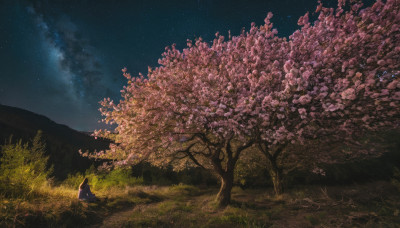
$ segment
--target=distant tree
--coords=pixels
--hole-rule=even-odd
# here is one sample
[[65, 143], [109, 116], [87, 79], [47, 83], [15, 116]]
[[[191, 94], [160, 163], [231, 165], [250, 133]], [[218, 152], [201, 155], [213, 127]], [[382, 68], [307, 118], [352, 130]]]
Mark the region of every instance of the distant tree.
[[[27, 162], [31, 164], [32, 166], [33, 172], [37, 174], [45, 174], [46, 178], [48, 174], [49, 174], [47, 164], [49, 158], [46, 155], [46, 145], [44, 141], [43, 140], [42, 132], [40, 129], [35, 136], [32, 141], [32, 144], [30, 150], [30, 155], [26, 158]], [[51, 173], [52, 167], [49, 169]]]
[[[365, 131], [398, 126], [400, 93], [399, 74], [400, 62], [399, 1], [388, 0], [384, 3], [377, 1], [372, 7], [360, 10], [361, 4], [357, 2], [350, 4], [351, 11], [343, 12], [344, 1], [340, 1], [336, 10], [318, 6], [319, 18], [312, 26], [308, 21], [308, 14], [298, 19], [302, 29], [295, 32], [289, 39], [277, 37], [270, 21], [272, 14], [268, 14], [264, 26], [256, 27], [253, 23], [249, 32], [242, 32], [239, 36], [231, 37], [226, 41], [218, 34], [211, 45], [199, 39], [193, 44], [188, 40], [188, 47], [181, 52], [174, 47], [167, 48], [159, 62], [161, 67], [149, 70], [147, 77], [132, 78], [124, 69], [124, 75], [129, 81], [122, 93], [123, 98], [118, 105], [108, 98], [103, 101], [101, 110], [106, 122], [118, 125], [115, 132], [97, 131], [94, 135], [114, 138], [109, 151], [97, 153], [100, 157], [117, 159], [116, 164], [129, 164], [145, 159], [156, 165], [163, 166], [171, 164], [178, 169], [196, 165], [212, 170], [221, 178], [221, 187], [217, 198], [220, 205], [229, 204], [235, 166], [242, 152], [254, 145], [265, 155], [276, 193], [282, 193], [282, 166], [277, 161], [295, 154], [287, 150], [294, 145], [317, 139], [322, 143], [343, 140], [351, 142]], [[323, 153], [304, 151], [304, 158], [322, 162], [328, 159], [339, 160], [339, 155]], [[354, 157], [367, 156], [369, 152], [359, 150], [349, 153]]]

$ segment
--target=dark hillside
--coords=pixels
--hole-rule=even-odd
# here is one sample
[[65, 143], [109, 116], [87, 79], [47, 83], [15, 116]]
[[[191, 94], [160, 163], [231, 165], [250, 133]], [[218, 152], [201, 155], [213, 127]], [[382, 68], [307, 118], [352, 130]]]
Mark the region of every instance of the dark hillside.
[[47, 145], [47, 152], [50, 157], [50, 161], [54, 166], [54, 174], [57, 178], [62, 179], [66, 177], [69, 172], [82, 171], [88, 168], [93, 162], [86, 158], [81, 157], [78, 152], [79, 149], [92, 151], [96, 150], [100, 150], [108, 148], [109, 141], [101, 139], [96, 140], [87, 133], [78, 132], [64, 125], [58, 124], [46, 117], [29, 111], [18, 108], [2, 105], [0, 105], [0, 144], [2, 145], [6, 143], [12, 135], [12, 142], [21, 139], [26, 142], [33, 138], [38, 130], [42, 130], [44, 139]]

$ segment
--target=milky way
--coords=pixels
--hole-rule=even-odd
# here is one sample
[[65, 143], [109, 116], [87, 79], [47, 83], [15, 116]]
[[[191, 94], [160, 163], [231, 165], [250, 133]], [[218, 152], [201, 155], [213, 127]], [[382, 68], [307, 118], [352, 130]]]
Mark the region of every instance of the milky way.
[[[111, 80], [106, 70], [102, 66], [101, 56], [94, 47], [90, 44], [90, 40], [81, 33], [79, 26], [69, 15], [55, 11], [51, 11], [40, 4], [25, 3], [20, 5], [8, 5], [18, 11], [19, 16], [31, 22], [29, 34], [22, 34], [21, 40], [35, 40], [35, 45], [32, 49], [33, 56], [25, 57], [22, 63], [29, 63], [32, 58], [39, 62], [32, 71], [21, 74], [15, 70], [14, 81], [19, 80], [20, 91], [13, 90], [8, 86], [0, 90], [1, 103], [22, 107], [48, 116], [58, 122], [67, 124], [78, 130], [92, 130], [97, 127], [100, 116], [97, 110], [99, 101], [105, 97], [118, 97], [119, 91], [122, 86], [122, 76], [120, 81]], [[11, 77], [2, 72], [1, 77]], [[26, 48], [20, 53], [29, 52]], [[3, 85], [7, 85], [8, 78]]]
[[94, 53], [95, 51], [88, 41], [79, 33], [79, 28], [67, 15], [53, 16], [49, 19], [42, 13], [38, 7], [30, 6], [27, 9], [34, 19], [38, 28], [39, 28], [45, 45], [48, 49], [50, 61], [55, 61], [60, 75], [57, 76], [73, 99], [82, 101], [94, 99], [98, 101], [102, 97], [106, 95], [105, 92], [112, 85], [102, 72], [101, 63]]

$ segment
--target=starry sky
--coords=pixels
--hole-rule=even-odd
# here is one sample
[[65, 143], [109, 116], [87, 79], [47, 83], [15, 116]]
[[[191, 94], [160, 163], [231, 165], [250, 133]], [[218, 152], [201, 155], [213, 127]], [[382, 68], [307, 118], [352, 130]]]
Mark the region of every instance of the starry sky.
[[[233, 35], [238, 35], [243, 27], [249, 29], [251, 22], [261, 25], [268, 12], [272, 12], [274, 16], [272, 20], [281, 37], [288, 36], [298, 28], [297, 23], [299, 16], [304, 15], [307, 11], [314, 12], [318, 0], [150, 0], [113, 1], [107, 0], [39, 0], [35, 1], [11, 0], [0, 0], [0, 104], [22, 108], [48, 117], [58, 123], [64, 124], [79, 131], [90, 131], [101, 128], [98, 102], [105, 97], [109, 97], [118, 102], [120, 98], [120, 91], [126, 82], [120, 70], [125, 66], [132, 75], [147, 74], [147, 66], [156, 67], [165, 47], [175, 43], [180, 50], [186, 46], [186, 39], [194, 39], [200, 37], [207, 41], [212, 41], [217, 31], [224, 35], [230, 30]], [[328, 0], [327, 5], [336, 1]]]

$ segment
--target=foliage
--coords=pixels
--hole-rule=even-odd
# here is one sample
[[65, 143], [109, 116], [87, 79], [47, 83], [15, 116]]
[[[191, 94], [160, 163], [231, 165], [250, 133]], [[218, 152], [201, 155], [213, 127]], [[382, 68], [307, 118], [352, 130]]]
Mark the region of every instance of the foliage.
[[206, 185], [204, 186], [216, 185], [218, 180], [212, 173], [199, 167], [190, 168], [177, 172], [172, 169], [174, 168], [170, 166], [162, 168], [154, 166], [146, 162], [142, 162], [133, 166], [132, 167], [132, 173], [134, 177], [142, 177], [144, 184], [149, 185], [169, 185], [183, 183], [183, 184], [198, 185]]
[[97, 171], [93, 166], [87, 170], [84, 174], [78, 173], [72, 175], [68, 175], [67, 179], [63, 181], [63, 184], [70, 187], [78, 189], [79, 186], [82, 182], [85, 177], [89, 179], [89, 184], [94, 190], [107, 189], [114, 188], [112, 187], [123, 188], [129, 186], [134, 186], [143, 184], [143, 177], [133, 177], [131, 169], [121, 168], [115, 169], [111, 171], [102, 171], [104, 172]]
[[268, 177], [268, 172], [267, 168], [264, 163], [266, 163], [265, 158], [262, 154], [254, 152], [255, 148], [251, 148], [250, 150], [246, 151], [241, 155], [241, 159], [238, 162], [234, 172], [235, 176], [235, 184], [243, 188], [253, 187], [268, 186], [270, 181]]
[[2, 146], [1, 148], [0, 169], [0, 193], [1, 193], [9, 197], [30, 197], [32, 193], [36, 193], [37, 189], [46, 184], [47, 184], [47, 179], [50, 174], [52, 169], [47, 169], [47, 162], [48, 158], [45, 154], [45, 149], [46, 147], [41, 138], [42, 134], [40, 130], [31, 142], [23, 144], [21, 140], [15, 144], [10, 143]]

